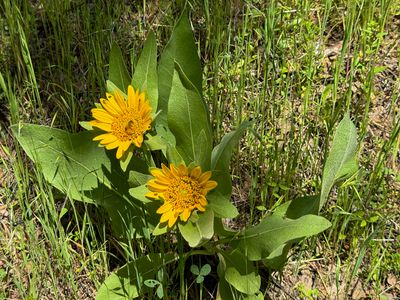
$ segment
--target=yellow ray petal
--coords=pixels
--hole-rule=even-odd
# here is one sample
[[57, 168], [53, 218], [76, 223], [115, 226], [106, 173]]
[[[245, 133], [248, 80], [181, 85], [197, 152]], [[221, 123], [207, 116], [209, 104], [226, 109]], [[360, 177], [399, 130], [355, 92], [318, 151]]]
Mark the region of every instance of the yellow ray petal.
[[153, 192], [163, 192], [167, 190], [168, 187], [169, 186], [156, 183], [154, 179], [152, 180], [150, 180], [147, 184], [148, 189]]
[[117, 139], [117, 137], [112, 134], [108, 134], [110, 133], [101, 135], [99, 136], [103, 136], [103, 138], [100, 142], [100, 144], [104, 145], [109, 144], [116, 141]]
[[179, 172], [177, 168], [176, 168], [174, 164], [170, 164], [170, 168], [171, 172], [175, 177], [179, 177]]
[[120, 141], [118, 140], [116, 141], [106, 145], [105, 146], [107, 150], [115, 149], [115, 148], [119, 147], [120, 143]]
[[155, 177], [155, 178], [165, 182], [169, 182], [170, 180], [163, 172], [162, 170], [155, 168], [154, 168], [150, 170], [151, 175]]
[[163, 223], [170, 219], [172, 217], [173, 217], [174, 214], [172, 210], [170, 210], [163, 214], [162, 215], [160, 219], [160, 223]]
[[134, 100], [136, 100], [135, 94], [136, 96], [134, 88], [130, 85], [128, 87], [128, 107], [131, 108], [136, 109], [137, 107], [136, 102], [138, 102]]
[[166, 203], [164, 204], [160, 207], [157, 209], [156, 213], [161, 214], [163, 214], [170, 210], [171, 210], [172, 206], [170, 205], [172, 204]]
[[103, 109], [95, 108], [94, 107], [91, 111], [94, 118], [101, 122], [108, 123], [112, 123], [114, 119], [114, 117], [108, 113], [108, 112]]
[[208, 203], [205, 197], [203, 196], [202, 195], [199, 199], [199, 201], [202, 206], [206, 206]]
[[139, 148], [140, 148], [143, 142], [143, 135], [139, 135], [135, 140], [134, 138], [134, 144]]
[[176, 222], [178, 217], [179, 216], [174, 214], [173, 216], [169, 218], [168, 222], [168, 226], [169, 228], [173, 227], [173, 226]]
[[122, 156], [124, 152], [122, 145], [120, 145], [117, 150], [116, 157], [118, 159], [120, 159]]
[[191, 212], [189, 209], [185, 209], [181, 215], [180, 216], [181, 220], [185, 222], [187, 221], [190, 216]]
[[161, 164], [162, 170], [165, 175], [170, 178], [174, 178], [175, 177], [172, 173], [168, 167], [163, 164]]
[[206, 171], [208, 172], [204, 172], [200, 177], [199, 180], [198, 180], [201, 186], [202, 186], [210, 179], [212, 175], [211, 171]]
[[195, 205], [198, 210], [202, 212], [206, 211], [205, 210], [205, 209], [202, 205], [198, 204]]
[[178, 172], [179, 172], [181, 176], [187, 176], [188, 174], [188, 168], [185, 168], [187, 167], [183, 164], [180, 164], [178, 167]]
[[199, 166], [195, 166], [197, 167], [193, 168], [190, 174], [190, 177], [194, 179], [198, 179], [201, 174], [201, 167]]
[[115, 103], [120, 109], [122, 111], [126, 110], [127, 107], [125, 102], [123, 98], [119, 92], [117, 91], [119, 90], [115, 90], [113, 95], [109, 93], [106, 93], [107, 99], [111, 102]]
[[100, 122], [96, 120], [94, 120], [89, 122], [91, 126], [96, 127], [105, 131], [110, 132], [112, 131], [111, 124], [105, 123]]
[[145, 196], [146, 197], [154, 199], [159, 199], [159, 194], [156, 192], [148, 192], [150, 193], [146, 193]]
[[121, 112], [120, 108], [116, 105], [112, 104], [112, 102], [107, 100], [103, 98], [101, 98], [100, 101], [101, 104], [104, 108], [106, 110], [110, 113], [114, 115], [114, 116], [120, 114]]
[[216, 186], [217, 188], [217, 182], [212, 180], [207, 181], [206, 183], [202, 185], [203, 189], [207, 192], [215, 188]]
[[121, 143], [122, 149], [124, 152], [128, 149], [131, 144], [132, 143], [128, 140], [129, 141], [125, 141]]

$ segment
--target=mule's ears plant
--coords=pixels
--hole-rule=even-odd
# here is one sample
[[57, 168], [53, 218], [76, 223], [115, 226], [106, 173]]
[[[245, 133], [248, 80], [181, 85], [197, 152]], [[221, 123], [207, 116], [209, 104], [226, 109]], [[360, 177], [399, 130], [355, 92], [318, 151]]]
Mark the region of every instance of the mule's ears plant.
[[[166, 233], [181, 235], [188, 244], [186, 253], [182, 244], [179, 253], [149, 253], [126, 264], [106, 278], [95, 299], [128, 299], [144, 296], [157, 286], [157, 294], [160, 298], [168, 288], [157, 275], [165, 265], [179, 263], [182, 292], [184, 293], [184, 275], [186, 259], [193, 255], [213, 255], [220, 262], [213, 272], [219, 274], [218, 295], [219, 299], [244, 298], [263, 299], [259, 266], [274, 270], [282, 268], [292, 245], [307, 237], [320, 233], [332, 225], [318, 213], [325, 203], [333, 184], [357, 171], [356, 154], [357, 144], [355, 128], [348, 115], [340, 122], [324, 167], [320, 194], [298, 198], [276, 207], [272, 213], [261, 216], [256, 225], [250, 224], [239, 232], [224, 226], [224, 218], [236, 218], [238, 211], [231, 201], [232, 185], [229, 165], [233, 151], [251, 123], [245, 122], [228, 134], [213, 148], [208, 108], [202, 97], [202, 75], [196, 46], [188, 18], [184, 15], [179, 19], [157, 65], [157, 45], [154, 34], [149, 34], [132, 76], [128, 72], [120, 49], [114, 44], [111, 49], [106, 98], [102, 98], [92, 111], [94, 120], [80, 123], [89, 130], [74, 134], [57, 129], [29, 124], [20, 124], [12, 127], [13, 132], [27, 154], [38, 166], [48, 181], [72, 199], [100, 205], [107, 211], [115, 236], [123, 240], [152, 239], [149, 235], [162, 235]], [[200, 271], [193, 273], [203, 277], [209, 273]], [[116, 153], [108, 151], [117, 148]]]

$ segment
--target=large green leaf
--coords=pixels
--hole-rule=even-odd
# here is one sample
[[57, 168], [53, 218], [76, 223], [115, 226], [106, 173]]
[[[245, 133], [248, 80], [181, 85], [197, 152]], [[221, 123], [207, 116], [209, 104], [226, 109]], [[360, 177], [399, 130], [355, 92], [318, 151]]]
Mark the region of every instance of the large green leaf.
[[253, 262], [249, 261], [245, 255], [236, 249], [228, 253], [229, 252], [221, 252], [225, 262], [226, 267], [225, 272], [225, 277], [226, 281], [230, 284], [237, 290], [241, 292], [249, 295], [254, 294], [258, 292], [261, 286], [261, 278], [256, 272]]
[[[284, 203], [279, 206], [273, 211], [273, 215], [291, 219], [297, 219], [309, 214], [316, 215], [318, 214], [319, 206], [319, 195], [314, 195], [312, 196], [307, 196], [303, 197], [290, 201]], [[281, 245], [269, 254], [269, 256], [264, 259], [263, 262], [267, 267], [274, 270], [278, 270], [282, 268], [286, 261], [288, 253], [292, 245], [301, 239], [293, 240], [285, 244]]]
[[290, 201], [284, 203], [277, 207], [273, 212], [274, 215], [283, 217], [291, 219], [296, 219], [306, 215], [312, 214], [317, 215], [319, 208], [319, 195], [314, 195], [312, 196], [306, 196]]
[[229, 133], [224, 136], [221, 141], [212, 151], [211, 165], [211, 169], [213, 173], [213, 179], [218, 182], [218, 187], [215, 189], [221, 194], [230, 197], [232, 190], [232, 186], [230, 172], [230, 162], [233, 150], [238, 144], [240, 139], [247, 128], [251, 123], [249, 122], [243, 122], [236, 130]]
[[289, 242], [280, 246], [270, 253], [270, 255], [264, 259], [263, 260], [263, 264], [269, 268], [269, 269], [276, 270], [281, 270], [284, 266], [286, 262], [288, 253], [292, 246], [293, 242]]
[[288, 219], [273, 215], [265, 218], [257, 225], [244, 231], [236, 240], [232, 241], [232, 245], [238, 247], [241, 251], [247, 255], [248, 259], [254, 261], [266, 258], [276, 249], [282, 245], [295, 240], [317, 234], [331, 226], [330, 222], [323, 217], [312, 215], [306, 215], [294, 220]]
[[150, 104], [152, 108], [153, 117], [156, 112], [158, 104], [158, 87], [157, 64], [157, 45], [155, 36], [153, 32], [150, 32], [145, 43], [139, 59], [135, 67], [134, 74], [132, 80], [132, 85], [134, 88], [146, 93]]
[[[110, 216], [115, 232], [122, 235], [126, 228], [134, 224], [134, 228], [141, 228], [140, 217], [142, 213], [134, 204], [129, 194], [128, 174], [121, 171], [118, 162], [115, 158], [114, 153], [106, 152], [104, 148], [100, 147], [92, 139], [97, 134], [93, 131], [88, 131], [72, 134], [62, 130], [31, 124], [20, 124], [11, 127], [14, 134], [26, 153], [38, 166], [49, 183], [73, 199], [97, 204], [105, 207]], [[134, 158], [133, 165], [139, 158]]]
[[12, 130], [17, 139], [27, 154], [35, 163], [39, 165], [47, 181], [57, 188], [76, 200], [93, 202], [90, 196], [85, 195], [80, 191], [90, 191], [97, 188], [102, 184], [107, 188], [112, 189], [111, 182], [107, 175], [113, 170], [112, 174], [117, 180], [121, 180], [125, 177], [122, 172], [115, 170], [115, 160], [107, 155], [103, 148], [98, 147], [96, 142], [91, 141], [96, 133], [87, 131], [76, 134], [71, 134], [65, 131], [44, 126], [28, 124], [12, 125]]
[[161, 149], [164, 155], [167, 159], [170, 164], [172, 163], [176, 165], [179, 165], [180, 163], [184, 163], [184, 160], [177, 150], [176, 147], [176, 141], [175, 137], [166, 124], [157, 124], [156, 126], [156, 130], [157, 134], [162, 140], [166, 147], [165, 149]]
[[115, 84], [118, 89], [126, 93], [131, 80], [125, 64], [121, 50], [117, 44], [113, 43], [110, 53], [109, 66], [109, 73], [108, 80]]
[[333, 185], [336, 181], [357, 171], [357, 161], [356, 154], [358, 145], [357, 142], [357, 136], [356, 129], [348, 114], [346, 114], [342, 121], [339, 123], [334, 136], [331, 148], [324, 166], [323, 174], [322, 178], [321, 195], [319, 207], [321, 209], [324, 204]]
[[212, 140], [211, 139], [211, 131], [207, 111], [200, 95], [197, 91], [184, 86], [177, 71], [175, 71], [173, 78], [172, 86], [168, 108], [168, 127], [174, 135], [176, 139], [176, 149], [187, 165], [193, 162], [201, 166], [204, 171], [210, 168]]
[[96, 300], [124, 300], [136, 298], [143, 295], [149, 289], [142, 283], [148, 279], [155, 279], [157, 271], [164, 265], [174, 262], [177, 259], [171, 254], [164, 255], [157, 253], [153, 253], [146, 256], [138, 258], [136, 261], [128, 263], [116, 272], [111, 274], [103, 283], [100, 287], [96, 295]]
[[197, 47], [195, 43], [189, 20], [187, 16], [187, 12], [183, 12], [174, 29], [170, 39], [161, 56], [160, 59], [158, 71], [159, 85], [159, 109], [162, 109], [160, 118], [166, 120], [167, 118], [168, 102], [170, 95], [174, 73], [175, 66], [175, 62], [181, 66], [183, 72], [189, 80], [194, 86], [198, 93], [201, 95], [202, 91], [202, 74], [200, 62], [197, 51]]
[[189, 244], [190, 247], [196, 247], [200, 245], [204, 242], [210, 240], [214, 233], [213, 227], [214, 228], [213, 224], [214, 220], [214, 214], [212, 210], [207, 210], [204, 212], [198, 214], [198, 220], [195, 222], [189, 221], [185, 223], [178, 223], [178, 225], [180, 232], [184, 238]]
[[217, 191], [211, 191], [206, 197], [208, 200], [208, 207], [210, 207], [214, 212], [217, 217], [222, 218], [233, 218], [237, 217], [239, 213], [237, 209], [230, 200], [230, 197], [229, 197], [222, 195]]
[[[254, 267], [251, 262], [249, 262], [243, 254], [239, 254], [236, 250], [232, 251], [237, 254], [232, 255], [224, 252], [218, 253], [219, 261], [217, 269], [219, 280], [216, 299], [220, 300], [237, 299], [249, 299], [259, 300], [264, 299], [263, 294], [257, 291], [260, 287], [261, 280], [260, 276], [256, 275]], [[238, 290], [241, 290], [251, 294], [242, 293]], [[231, 282], [229, 284], [226, 278]], [[251, 292], [255, 291], [255, 293]]]

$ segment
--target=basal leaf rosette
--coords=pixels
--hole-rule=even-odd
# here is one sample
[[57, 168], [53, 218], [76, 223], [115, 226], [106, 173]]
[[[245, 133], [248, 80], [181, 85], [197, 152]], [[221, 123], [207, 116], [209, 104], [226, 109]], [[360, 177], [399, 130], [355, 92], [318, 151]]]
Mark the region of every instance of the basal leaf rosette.
[[173, 227], [177, 221], [179, 216], [181, 222], [187, 222], [189, 218], [194, 211], [204, 212], [208, 203], [206, 197], [207, 193], [217, 186], [217, 182], [210, 179], [212, 175], [211, 171], [202, 172], [201, 166], [196, 166], [192, 168], [188, 168], [183, 163], [176, 167], [173, 163], [168, 167], [162, 163], [161, 168], [154, 168], [150, 170], [151, 174], [155, 177], [147, 182], [147, 188], [151, 191], [145, 195], [149, 198], [164, 201], [164, 204], [158, 208], [157, 213], [161, 214], [160, 223], [167, 223], [169, 228]]
[[93, 140], [98, 141], [108, 150], [117, 148], [116, 158], [120, 159], [132, 144], [140, 148], [143, 142], [145, 132], [151, 129], [151, 124], [153, 120], [151, 116], [152, 109], [146, 97], [145, 93], [135, 90], [132, 86], [128, 86], [128, 95], [126, 100], [116, 89], [113, 93], [106, 93], [107, 99], [101, 98], [100, 101], [101, 107], [95, 108], [91, 110], [93, 116], [95, 120], [90, 121], [90, 125], [98, 128], [106, 132], [95, 137]]

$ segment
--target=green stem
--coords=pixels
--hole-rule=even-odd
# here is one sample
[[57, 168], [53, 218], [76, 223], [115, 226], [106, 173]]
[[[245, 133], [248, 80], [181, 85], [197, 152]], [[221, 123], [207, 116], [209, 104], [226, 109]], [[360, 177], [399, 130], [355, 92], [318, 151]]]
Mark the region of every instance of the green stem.
[[181, 234], [178, 236], [179, 258], [179, 263], [180, 283], [180, 299], [184, 299], [185, 291], [184, 271], [185, 265], [186, 257], [183, 252], [184, 245]]

